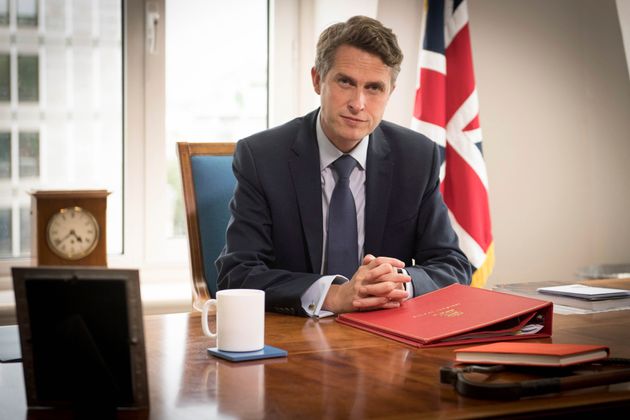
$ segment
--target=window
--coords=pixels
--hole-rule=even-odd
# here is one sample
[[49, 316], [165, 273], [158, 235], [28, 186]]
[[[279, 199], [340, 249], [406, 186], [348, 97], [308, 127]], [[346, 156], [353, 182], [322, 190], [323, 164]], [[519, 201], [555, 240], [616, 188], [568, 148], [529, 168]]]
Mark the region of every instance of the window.
[[40, 173], [39, 133], [35, 132], [21, 132], [19, 135], [19, 178], [38, 177]]
[[11, 136], [10, 132], [0, 132], [0, 180], [5, 179], [11, 179]]
[[0, 25], [3, 26], [7, 26], [9, 23], [9, 0], [0, 0]]
[[18, 56], [18, 95], [19, 101], [38, 101], [39, 97], [39, 60], [37, 56]]
[[38, 0], [17, 0], [17, 23], [19, 26], [32, 27], [36, 27], [38, 24], [38, 15], [37, 10], [38, 4]]
[[[0, 30], [8, 36], [0, 38], [0, 207], [5, 221], [3, 257], [28, 257], [30, 250], [30, 197], [27, 192], [34, 189], [60, 189], [103, 188], [112, 191], [107, 204], [107, 229], [109, 266], [130, 266], [162, 272], [167, 265], [181, 274], [188, 264], [188, 246], [175, 142], [180, 141], [234, 141], [268, 127], [268, 6], [278, 3], [265, 0], [242, 0], [231, 2], [196, 0], [85, 1], [67, 0], [26, 1], [7, 1], [8, 25]], [[153, 8], [158, 10], [156, 50], [148, 49], [146, 12]], [[123, 78], [123, 46], [128, 48], [125, 57], [126, 73]], [[123, 202], [123, 169], [126, 173], [124, 191], [129, 200]], [[127, 97], [123, 99], [123, 80], [127, 81]], [[6, 274], [11, 262], [5, 260], [2, 272]], [[128, 124], [123, 127], [123, 101]], [[123, 22], [128, 42], [123, 45]], [[123, 148], [123, 128], [128, 135]], [[293, 0], [282, 1], [293, 8]], [[126, 20], [122, 21], [123, 4]]]
[[176, 152], [176, 143], [180, 141], [197, 142], [231, 142], [266, 129], [268, 116], [268, 69], [268, 2], [264, 0], [242, 0], [230, 2], [213, 2], [205, 0], [166, 0], [165, 5], [165, 72], [164, 133], [160, 144], [156, 141], [153, 145], [163, 151], [163, 156], [156, 157], [153, 150], [148, 150], [147, 159], [151, 159], [156, 172], [154, 185], [146, 185], [149, 190], [148, 202], [162, 204], [151, 208], [147, 244], [148, 257], [156, 261], [168, 261], [188, 264], [186, 232], [179, 167]]
[[31, 216], [30, 207], [22, 207], [19, 209], [20, 225], [20, 255], [26, 255], [30, 253], [31, 239]]
[[10, 67], [10, 55], [0, 53], [0, 102], [5, 102], [10, 100], [11, 96], [11, 90]]
[[[3, 226], [0, 238], [3, 257], [28, 257], [31, 244], [30, 191], [41, 189], [105, 189], [111, 191], [107, 208], [107, 241], [109, 254], [122, 254], [123, 164], [123, 99], [122, 0], [77, 1], [73, 0], [15, 0], [4, 2], [0, 0], [0, 26], [5, 13], [9, 24], [1, 28], [0, 47], [0, 206]], [[5, 274], [9, 264], [3, 264], [1, 272]]]
[[12, 227], [11, 208], [0, 208], [0, 256], [6, 257], [12, 255]]

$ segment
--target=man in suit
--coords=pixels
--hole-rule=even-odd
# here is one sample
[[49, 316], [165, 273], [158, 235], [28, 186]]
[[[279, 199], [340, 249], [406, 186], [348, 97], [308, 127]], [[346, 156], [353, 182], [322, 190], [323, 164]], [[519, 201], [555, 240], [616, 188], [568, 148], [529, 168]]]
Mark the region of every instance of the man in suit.
[[311, 74], [315, 92], [321, 97], [321, 107], [302, 117], [237, 142], [233, 165], [237, 185], [230, 207], [232, 217], [227, 228], [226, 245], [217, 261], [219, 289], [250, 288], [266, 290], [266, 310], [300, 315], [321, 316], [351, 311], [398, 307], [404, 300], [454, 283], [471, 284], [471, 265], [460, 250], [439, 190], [439, 154], [436, 144], [417, 133], [381, 119], [393, 89], [403, 57], [393, 32], [374, 19], [357, 16], [325, 29], [318, 42], [316, 62]]

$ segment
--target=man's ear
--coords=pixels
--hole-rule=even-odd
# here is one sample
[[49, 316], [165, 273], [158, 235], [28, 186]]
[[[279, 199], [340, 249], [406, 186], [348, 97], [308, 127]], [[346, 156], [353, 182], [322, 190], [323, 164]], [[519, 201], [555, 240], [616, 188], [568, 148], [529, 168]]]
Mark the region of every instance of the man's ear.
[[321, 92], [321, 79], [319, 74], [315, 68], [316, 67], [312, 67], [311, 72], [312, 81], [314, 89], [315, 92], [319, 95]]

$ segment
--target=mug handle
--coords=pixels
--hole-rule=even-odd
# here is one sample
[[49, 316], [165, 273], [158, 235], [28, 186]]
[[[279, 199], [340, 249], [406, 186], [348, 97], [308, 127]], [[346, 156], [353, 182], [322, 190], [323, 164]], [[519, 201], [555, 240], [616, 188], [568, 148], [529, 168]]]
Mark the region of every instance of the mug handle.
[[216, 338], [218, 333], [214, 333], [209, 329], [208, 322], [208, 312], [211, 306], [215, 306], [216, 308], [217, 300], [215, 299], [210, 299], [205, 302], [202, 309], [202, 329], [205, 335], [212, 338]]

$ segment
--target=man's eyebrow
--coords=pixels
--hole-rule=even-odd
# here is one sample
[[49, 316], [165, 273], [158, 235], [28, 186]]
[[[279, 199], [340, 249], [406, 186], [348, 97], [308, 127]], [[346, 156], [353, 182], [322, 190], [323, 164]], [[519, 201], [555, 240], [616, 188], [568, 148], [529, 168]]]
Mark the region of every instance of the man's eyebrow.
[[342, 78], [347, 79], [354, 83], [356, 83], [356, 80], [352, 77], [344, 73], [340, 72], [338, 72], [335, 76], [336, 79], [338, 79]]
[[[373, 86], [377, 87], [381, 89], [385, 89], [386, 85], [384, 82], [377, 80], [375, 81], [369, 81], [365, 83], [365, 86]], [[342, 78], [350, 80], [350, 81], [355, 84], [358, 82], [354, 78], [342, 72], [339, 72], [335, 74], [335, 79], [339, 79]]]
[[374, 81], [372, 82], [367, 82], [365, 85], [369, 87], [373, 87], [372, 86], [382, 89], [385, 89], [386, 85], [384, 82], [380, 81]]

